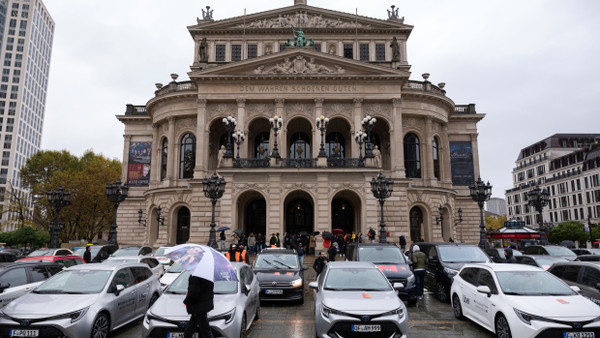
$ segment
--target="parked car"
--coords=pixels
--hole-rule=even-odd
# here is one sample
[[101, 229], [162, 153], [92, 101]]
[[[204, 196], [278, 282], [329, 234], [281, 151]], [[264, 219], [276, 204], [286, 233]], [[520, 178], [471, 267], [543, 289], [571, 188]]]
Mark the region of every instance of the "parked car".
[[17, 256], [14, 253], [10, 252], [6, 252], [0, 251], [0, 263], [2, 263], [13, 262], [17, 260]]
[[570, 261], [573, 261], [577, 259], [577, 255], [572, 251], [566, 247], [554, 245], [531, 245], [526, 247], [522, 254], [533, 255], [547, 255], [564, 258]]
[[[489, 248], [484, 250], [487, 255], [491, 258], [493, 262], [498, 263], [503, 263], [506, 261], [506, 257], [504, 252], [505, 248]], [[523, 254], [519, 251], [513, 249], [512, 252], [513, 252], [513, 256], [516, 257], [521, 255]]]
[[396, 283], [392, 286], [383, 273], [373, 263], [353, 261], [337, 261], [326, 264], [317, 281], [312, 282], [308, 285], [315, 291], [314, 311], [315, 315], [315, 328], [317, 337], [361, 337], [371, 335], [379, 337], [406, 337], [408, 332], [408, 314], [404, 304], [397, 295], [395, 290], [403, 287], [401, 283]]
[[2, 308], [14, 300], [29, 292], [46, 280], [63, 269], [63, 265], [55, 263], [23, 262], [17, 263], [15, 262], [0, 266], [0, 308]]
[[153, 256], [158, 259], [159, 262], [163, 265], [170, 265], [172, 264], [172, 260], [168, 257], [164, 256], [164, 252], [171, 247], [160, 247], [154, 252]]
[[577, 259], [580, 261], [600, 261], [600, 255], [590, 254], [588, 255], [581, 255], [577, 256]]
[[136, 263], [141, 263], [147, 265], [152, 271], [159, 279], [162, 277], [165, 272], [163, 265], [160, 264], [156, 258], [147, 256], [122, 256], [120, 257], [109, 257], [102, 263], [105, 264]]
[[33, 251], [27, 255], [27, 257], [44, 256], [72, 256], [73, 252], [71, 250], [62, 248], [56, 249], [49, 249], [43, 248], [45, 249], [38, 249]]
[[407, 301], [409, 305], [416, 305], [418, 298], [417, 289], [414, 275], [410, 268], [409, 264], [402, 253], [401, 249], [393, 243], [353, 243], [347, 246], [346, 257], [349, 261], [362, 261], [374, 263], [384, 274], [392, 284], [397, 283], [402, 283], [404, 287], [398, 291], [398, 295], [403, 301]]
[[120, 265], [104, 264], [90, 264], [73, 266], [43, 283], [30, 293], [12, 302], [2, 310], [3, 314], [0, 318], [0, 337], [16, 336], [106, 337], [110, 332], [144, 316], [148, 308], [158, 299], [160, 292], [160, 285], [157, 278], [146, 265], [129, 263]]
[[553, 275], [539, 268], [521, 264], [466, 264], [455, 278], [451, 290], [451, 298], [454, 315], [460, 319], [466, 317], [500, 337], [597, 337], [600, 333], [600, 308]]
[[17, 262], [49, 262], [60, 263], [64, 265], [64, 267], [70, 267], [74, 265], [85, 264], [85, 261], [81, 257], [77, 256], [36, 256], [32, 257], [27, 257], [17, 260]]
[[579, 293], [600, 306], [600, 262], [593, 261], [587, 262], [579, 261], [581, 262], [567, 262], [557, 263], [547, 270], [549, 272], [561, 279], [566, 283], [572, 286], [576, 286], [580, 289]]
[[577, 249], [571, 249], [577, 256], [584, 255], [600, 255], [600, 248], [581, 248]]
[[[105, 260], [113, 254], [114, 252], [118, 250], [118, 245], [107, 244], [109, 245], [90, 245], [91, 257], [91, 263], [99, 263]], [[74, 253], [74, 255], [78, 256], [83, 258], [85, 251], [85, 247], [77, 249]]]
[[259, 282], [260, 290], [260, 301], [287, 301], [292, 300], [304, 304], [304, 271], [308, 267], [300, 265], [299, 258], [295, 250], [278, 248], [267, 248], [257, 255], [253, 266], [253, 270]]
[[17, 260], [18, 259], [24, 257], [23, 252], [21, 249], [12, 249], [8, 248], [10, 249], [2, 249], [0, 252], [0, 254], [11, 254], [15, 256]]
[[453, 278], [465, 263], [477, 263], [492, 262], [488, 256], [482, 249], [475, 245], [471, 244], [448, 243], [442, 242], [420, 242], [411, 244], [411, 252], [414, 245], [418, 244], [421, 252], [428, 256], [428, 263], [426, 267], [425, 280], [425, 286], [428, 290], [433, 291], [438, 299], [443, 302], [449, 302], [450, 289]]
[[184, 267], [178, 263], [174, 263], [174, 264], [166, 268], [165, 267], [165, 272], [161, 278], [160, 279], [161, 286], [163, 290], [173, 282], [181, 273], [185, 271]]
[[542, 268], [542, 269], [547, 270], [556, 262], [566, 262], [567, 260], [563, 258], [559, 257], [552, 256], [546, 255], [522, 255], [520, 256], [516, 256], [517, 263], [521, 264], [525, 264]]
[[[239, 281], [218, 281], [214, 283], [214, 309], [208, 313], [208, 317], [213, 337], [246, 337], [246, 333], [254, 320], [259, 318], [260, 313], [259, 300], [259, 289], [258, 282], [251, 269], [246, 263], [232, 262]], [[142, 337], [182, 337], [185, 326], [190, 317], [182, 304], [186, 294], [188, 286], [189, 272], [185, 270], [164, 292], [158, 300], [147, 312], [143, 322]]]
[[149, 255], [151, 254], [153, 250], [151, 247], [147, 246], [129, 246], [125, 247], [122, 247], [115, 251], [112, 255], [113, 257], [134, 256], [144, 256]]

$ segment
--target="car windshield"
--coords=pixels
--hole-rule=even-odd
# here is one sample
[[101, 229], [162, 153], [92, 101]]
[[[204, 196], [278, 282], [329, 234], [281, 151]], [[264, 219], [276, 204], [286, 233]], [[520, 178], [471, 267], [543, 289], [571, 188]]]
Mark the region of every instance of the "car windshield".
[[545, 247], [545, 248], [551, 256], [574, 257], [576, 257], [576, 254], [567, 248], [566, 247], [556, 246], [547, 246], [549, 247]]
[[73, 254], [75, 256], [83, 257], [83, 255], [85, 252], [85, 248], [80, 248], [76, 250]]
[[48, 256], [53, 254], [54, 250], [50, 249], [40, 249], [32, 252], [28, 255], [29, 257], [42, 256]]
[[[165, 292], [167, 293], [182, 294], [186, 294], [188, 287], [188, 281], [190, 274], [188, 271], [184, 271], [167, 289]], [[238, 287], [238, 282], [234, 281], [215, 281], [214, 284], [214, 294], [228, 294], [237, 293]]]
[[391, 288], [389, 283], [386, 278], [380, 270], [375, 268], [336, 268], [334, 269], [330, 269], [325, 281], [324, 287], [326, 290], [343, 291], [389, 291]]
[[500, 271], [496, 273], [502, 291], [507, 295], [530, 296], [552, 296], [573, 295], [578, 294], [564, 283], [550, 273], [541, 271]]
[[401, 251], [398, 247], [392, 246], [372, 246], [370, 247], [359, 247], [359, 254], [358, 256], [360, 261], [372, 262], [376, 264], [407, 264]]
[[111, 274], [112, 270], [66, 270], [49, 279], [33, 291], [34, 293], [47, 294], [90, 294], [102, 292]]
[[558, 257], [548, 256], [540, 256], [535, 258], [535, 260], [538, 265], [546, 270], [555, 263], [558, 262], [562, 262], [567, 261], [566, 259]]
[[154, 254], [154, 256], [164, 256], [164, 254], [167, 248], [163, 247], [162, 247], [158, 249], [157, 250]]
[[114, 262], [127, 263], [138, 263], [138, 259], [132, 258], [128, 258], [110, 257], [112, 258], [108, 258], [106, 261]]
[[178, 263], [173, 263], [175, 264], [171, 265], [167, 271], [169, 273], [180, 273], [184, 271], [184, 267]]
[[137, 256], [139, 251], [139, 248], [123, 248], [116, 251], [112, 254], [113, 257], [132, 256]]
[[298, 269], [298, 260], [296, 254], [262, 254], [257, 257], [254, 267], [260, 269]]
[[447, 263], [456, 263], [479, 262], [489, 262], [488, 256], [478, 247], [474, 246], [451, 246], [439, 246], [440, 261]]

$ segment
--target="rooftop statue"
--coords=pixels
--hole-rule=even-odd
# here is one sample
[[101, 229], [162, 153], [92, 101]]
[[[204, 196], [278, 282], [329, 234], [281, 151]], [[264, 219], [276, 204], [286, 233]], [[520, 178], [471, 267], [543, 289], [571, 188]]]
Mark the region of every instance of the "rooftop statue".
[[[312, 38], [310, 38], [307, 43], [307, 41], [304, 33], [301, 29], [297, 30], [295, 29], [293, 25], [291, 25], [292, 30], [294, 34], [294, 41], [293, 46], [296, 47], [304, 47], [308, 45], [309, 46], [313, 46], [314, 42]], [[288, 37], [288, 42], [285, 44], [288, 46], [292, 46], [292, 44], [289, 38]]]

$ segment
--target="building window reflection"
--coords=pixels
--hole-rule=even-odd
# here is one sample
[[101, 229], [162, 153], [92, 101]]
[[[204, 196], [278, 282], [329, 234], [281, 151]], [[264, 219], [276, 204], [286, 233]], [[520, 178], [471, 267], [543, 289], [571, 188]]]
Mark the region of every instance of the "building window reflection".
[[344, 146], [345, 142], [344, 136], [336, 132], [337, 133], [331, 133], [327, 135], [326, 140], [326, 151], [327, 157], [344, 158], [345, 156], [345, 150]]
[[421, 178], [420, 144], [418, 136], [413, 133], [408, 133], [404, 138], [404, 158], [406, 173], [406, 178]]
[[290, 158], [299, 159], [305, 159], [310, 158], [311, 154], [310, 145], [310, 140], [307, 134], [300, 132], [293, 134], [291, 138], [292, 142], [290, 148]]
[[168, 149], [168, 139], [164, 138], [162, 143], [161, 152], [161, 164], [160, 179], [163, 180], [166, 178], [167, 172]]
[[260, 159], [265, 159], [269, 157], [270, 150], [269, 143], [269, 136], [270, 136], [268, 132], [261, 132], [256, 136], [255, 141], [255, 156], [253, 157]]
[[179, 178], [185, 179], [188, 178], [193, 178], [193, 173], [195, 166], [196, 142], [196, 137], [192, 134], [189, 133], [184, 135], [181, 142], [180, 155], [180, 171]]
[[441, 179], [440, 172], [439, 148], [439, 143], [437, 137], [433, 137], [432, 143], [433, 159], [434, 176], [439, 180]]

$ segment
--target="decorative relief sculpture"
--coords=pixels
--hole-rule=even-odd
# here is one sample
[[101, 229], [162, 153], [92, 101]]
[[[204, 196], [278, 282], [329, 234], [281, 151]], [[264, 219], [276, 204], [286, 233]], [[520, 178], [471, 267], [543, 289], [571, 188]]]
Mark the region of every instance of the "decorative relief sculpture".
[[366, 115], [379, 115], [390, 116], [391, 114], [392, 108], [391, 104], [385, 103], [364, 103], [363, 106], [363, 113]]
[[310, 113], [314, 111], [314, 104], [296, 102], [291, 104], [286, 105], [286, 109], [285, 111], [287, 115], [292, 115], [305, 114], [310, 116], [312, 114]]
[[247, 105], [246, 109], [248, 116], [252, 116], [258, 114], [266, 114], [275, 111], [275, 107], [273, 104], [259, 103], [251, 103]]
[[232, 115], [232, 116], [236, 114], [237, 112], [237, 103], [208, 103], [207, 106], [207, 115], [208, 119], [210, 119], [215, 116], [219, 115], [223, 116]]
[[351, 104], [341, 103], [326, 103], [323, 108], [325, 109], [322, 109], [326, 112], [331, 112], [334, 114], [349, 114], [353, 111], [352, 106]]
[[179, 130], [184, 128], [191, 127], [195, 128], [196, 126], [196, 120], [192, 118], [186, 118], [184, 119], [177, 119], [176, 122], [176, 127], [175, 125], [176, 130]]
[[317, 64], [312, 56], [308, 61], [301, 55], [297, 55], [293, 61], [290, 61], [290, 58], [286, 58], [280, 63], [267, 69], [262, 65], [256, 68], [253, 72], [256, 74], [344, 74], [345, 70], [339, 65], [335, 65], [335, 71], [323, 65]]
[[293, 25], [301, 25], [302, 27], [325, 28], [367, 28], [371, 25], [366, 25], [352, 21], [342, 21], [341, 18], [334, 19], [324, 18], [320, 15], [309, 15], [306, 13], [297, 13], [293, 14], [288, 14], [280, 15], [276, 18], [260, 19], [243, 24], [236, 25], [239, 28], [284, 28]]
[[201, 41], [199, 48], [199, 61], [202, 62], [207, 62], [208, 60], [208, 44], [207, 39], [205, 36]]

